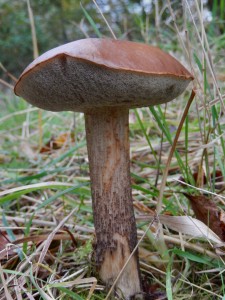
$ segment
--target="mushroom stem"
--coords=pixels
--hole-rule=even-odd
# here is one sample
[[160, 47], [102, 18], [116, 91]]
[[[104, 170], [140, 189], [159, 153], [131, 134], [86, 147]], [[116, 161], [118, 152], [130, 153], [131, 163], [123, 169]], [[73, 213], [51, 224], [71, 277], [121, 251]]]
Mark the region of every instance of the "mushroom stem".
[[[109, 286], [113, 283], [137, 243], [137, 237], [131, 190], [129, 147], [129, 125], [128, 123], [129, 113], [128, 109], [118, 108], [113, 107], [86, 112], [85, 117], [88, 154], [89, 159], [94, 220], [96, 234], [95, 253], [95, 259], [101, 279]], [[136, 252], [121, 275], [115, 289], [127, 299], [141, 291], [138, 258], [138, 253]]]

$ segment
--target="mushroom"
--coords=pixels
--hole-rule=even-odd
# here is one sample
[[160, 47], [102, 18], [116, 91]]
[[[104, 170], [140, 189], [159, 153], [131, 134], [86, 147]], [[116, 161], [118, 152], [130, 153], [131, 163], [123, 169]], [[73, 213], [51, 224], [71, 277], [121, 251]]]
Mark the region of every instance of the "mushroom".
[[[152, 106], [170, 101], [182, 93], [194, 77], [173, 57], [159, 49], [145, 44], [118, 40], [90, 38], [76, 41], [55, 48], [45, 53], [33, 61], [24, 71], [15, 85], [15, 94], [22, 97], [32, 104], [43, 109], [53, 111], [69, 111], [84, 112], [91, 184], [94, 222], [96, 235], [95, 248], [95, 260], [101, 279], [108, 285], [112, 284], [137, 244], [137, 233], [133, 206], [130, 173], [129, 144], [129, 130], [128, 117], [130, 108]], [[116, 289], [118, 293], [128, 299], [141, 292], [141, 285], [137, 250], [130, 260], [117, 282]]]

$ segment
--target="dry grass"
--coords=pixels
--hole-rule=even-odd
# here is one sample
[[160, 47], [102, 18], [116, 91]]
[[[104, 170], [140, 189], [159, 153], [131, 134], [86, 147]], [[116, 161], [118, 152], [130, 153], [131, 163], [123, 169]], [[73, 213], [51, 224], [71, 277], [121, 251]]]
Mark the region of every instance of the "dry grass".
[[[165, 48], [172, 53], [191, 70], [196, 80], [186, 93], [171, 103], [160, 107], [139, 109], [130, 113], [131, 145], [133, 196], [138, 228], [140, 264], [145, 293], [151, 299], [225, 299], [224, 270], [224, 246], [219, 238], [214, 236], [207, 226], [195, 223], [188, 227], [186, 221], [191, 221], [194, 214], [183, 192], [195, 195], [206, 195], [223, 210], [225, 205], [224, 182], [225, 171], [224, 164], [225, 153], [224, 140], [224, 98], [225, 92], [224, 77], [225, 55], [220, 37], [210, 34], [210, 24], [204, 18], [203, 7], [196, 1], [183, 1], [183, 14], [180, 20], [177, 15], [178, 12], [169, 0], [161, 6], [157, 6], [156, 15], [157, 38], [153, 39], [153, 43]], [[1, 182], [0, 201], [1, 205], [0, 264], [1, 285], [0, 290], [0, 299], [105, 299], [107, 292], [96, 276], [91, 256], [94, 233], [88, 172], [88, 167], [83, 118], [82, 114], [43, 112], [42, 117], [43, 140], [45, 145], [54, 142], [53, 135], [58, 138], [67, 133], [67, 137], [63, 142], [48, 153], [40, 151], [39, 145], [40, 119], [36, 108], [31, 108], [21, 99], [16, 99], [11, 90], [1, 92], [2, 102], [0, 116], [1, 147], [0, 158], [1, 167], [0, 174]], [[152, 40], [147, 18], [145, 25], [139, 29], [145, 42]], [[186, 216], [185, 222], [174, 228], [175, 218], [168, 224], [167, 216]], [[197, 94], [191, 106], [185, 113], [185, 107], [193, 87]], [[163, 217], [158, 219], [155, 215], [157, 203]], [[164, 223], [163, 232], [159, 233], [158, 220]], [[194, 225], [200, 231], [199, 236], [194, 235]], [[163, 18], [165, 11], [170, 12], [168, 20]], [[159, 241], [167, 249], [166, 253], [159, 245]], [[220, 172], [220, 181], [215, 175]], [[76, 135], [71, 138], [71, 131]], [[181, 120], [183, 113], [185, 118]], [[180, 183], [185, 179], [186, 183]]]

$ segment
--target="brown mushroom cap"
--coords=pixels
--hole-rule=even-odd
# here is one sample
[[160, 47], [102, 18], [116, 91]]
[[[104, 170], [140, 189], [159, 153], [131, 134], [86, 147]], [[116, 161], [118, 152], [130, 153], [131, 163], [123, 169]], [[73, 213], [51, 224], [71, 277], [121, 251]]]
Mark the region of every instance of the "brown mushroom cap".
[[33, 61], [23, 72], [15, 86], [15, 93], [25, 99], [32, 104], [45, 110], [58, 111], [63, 111], [67, 110], [84, 112], [94, 108], [119, 106], [129, 108], [155, 105], [167, 102], [175, 98], [183, 92], [193, 77], [176, 59], [158, 48], [144, 44], [126, 41], [93, 38], [95, 39], [83, 39], [60, 46], [45, 53]]

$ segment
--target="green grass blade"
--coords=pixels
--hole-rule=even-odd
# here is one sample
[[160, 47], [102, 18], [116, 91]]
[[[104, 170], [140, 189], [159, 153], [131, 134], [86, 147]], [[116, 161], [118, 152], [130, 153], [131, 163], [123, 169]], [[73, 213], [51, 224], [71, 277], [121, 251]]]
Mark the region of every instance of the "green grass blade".
[[88, 13], [86, 9], [83, 7], [82, 3], [80, 3], [81, 8], [86, 18], [95, 32], [98, 37], [101, 38], [102, 36], [102, 35], [98, 29], [95, 23], [92, 18]]
[[58, 157], [52, 160], [47, 164], [46, 164], [45, 168], [49, 168], [47, 167], [54, 165], [59, 162], [65, 159], [66, 158], [71, 156], [74, 155], [75, 152], [86, 145], [86, 141], [83, 141], [71, 148], [67, 151]]
[[76, 186], [75, 186], [64, 190], [59, 192], [60, 193], [57, 193], [53, 196], [47, 199], [40, 205], [35, 209], [38, 210], [50, 204], [58, 198], [68, 193], [80, 188], [81, 187], [88, 184], [81, 184]]
[[0, 185], [13, 184], [11, 183], [22, 182], [27, 182], [29, 183], [33, 181], [31, 180], [37, 180], [42, 178], [48, 175], [63, 172], [67, 170], [67, 168], [61, 168], [63, 167], [58, 168], [56, 167], [53, 169], [49, 169], [49, 167], [54, 165], [60, 162], [66, 158], [71, 156], [74, 155], [75, 152], [81, 148], [86, 145], [86, 142], [84, 141], [69, 149], [69, 150], [58, 157], [52, 160], [47, 164], [44, 166], [43, 170], [36, 174], [32, 175], [19, 177], [15, 179], [7, 179], [2, 181]]
[[171, 269], [172, 265], [173, 257], [172, 255], [169, 260], [169, 262], [166, 269], [166, 289], [167, 299], [169, 300], [173, 300], [172, 283]]
[[71, 298], [67, 298], [69, 299], [81, 300], [85, 299], [83, 298], [76, 293], [75, 293], [72, 291], [64, 287], [57, 287], [57, 289], [64, 293]]
[[188, 252], [189, 251], [184, 251], [177, 249], [173, 249], [172, 252], [177, 255], [181, 257], [183, 257], [192, 261], [195, 262], [211, 266], [218, 267], [218, 262], [214, 261], [213, 263], [212, 259], [206, 256], [202, 256]]
[[[26, 224], [25, 233], [24, 231], [24, 236], [27, 237], [29, 236], [31, 225], [32, 227], [32, 223], [34, 216], [34, 212]], [[24, 242], [23, 245], [23, 254], [24, 252], [26, 256], [27, 255], [28, 247], [28, 242]]]
[[41, 297], [45, 300], [55, 300], [53, 299], [51, 298], [53, 297], [50, 297], [44, 292], [42, 288], [40, 288], [38, 284], [37, 284], [35, 280], [32, 272], [32, 268], [30, 268], [30, 277], [28, 277], [32, 280], [31, 281], [39, 293]]
[[158, 165], [161, 170], [161, 167], [158, 160], [156, 154], [155, 156], [155, 152], [152, 146], [149, 136], [147, 134], [142, 121], [137, 110], [136, 108], [134, 111], [135, 112], [135, 116], [137, 117], [138, 122], [145, 137], [148, 144], [155, 159], [157, 167]]
[[[138, 185], [132, 185], [132, 187], [135, 191], [136, 190], [143, 192], [145, 194], [147, 194], [155, 197], [156, 195], [157, 197], [157, 194], [151, 190], [149, 189], [143, 188], [142, 186]], [[158, 189], [157, 192], [158, 194]]]
[[[64, 188], [72, 185], [70, 184], [60, 183], [58, 184], [53, 182], [52, 181], [50, 185], [47, 181], [46, 183], [29, 185], [26, 187], [21, 187], [22, 190], [13, 192], [9, 194], [7, 194], [0, 199], [0, 205], [7, 202], [18, 198], [22, 196], [23, 195], [39, 190], [48, 189], [66, 189]], [[76, 186], [72, 186], [73, 189], [75, 189], [78, 187]], [[3, 195], [4, 193], [5, 192], [0, 192], [0, 197], [2, 193]], [[82, 184], [83, 187], [86, 184]], [[11, 190], [7, 191], [10, 192]], [[12, 190], [14, 190], [13, 188]], [[80, 185], [79, 186], [80, 188]]]
[[[171, 135], [170, 131], [167, 125], [167, 123], [160, 107], [161, 106], [157, 106], [158, 111], [157, 113], [155, 107], [150, 107], [150, 110], [154, 117], [160, 128], [163, 132], [166, 138], [171, 145], [173, 144], [173, 139]], [[190, 171], [189, 168], [187, 168], [185, 163], [184, 163], [182, 158], [177, 150], [175, 148], [174, 153], [181, 171], [183, 174], [185, 181], [190, 182], [194, 185], [194, 182]]]

